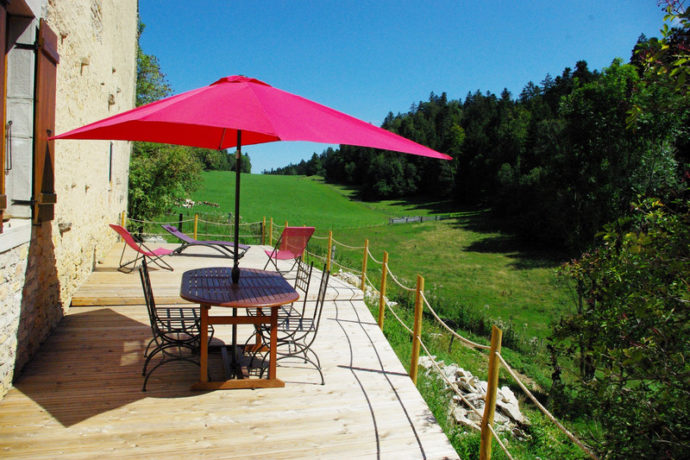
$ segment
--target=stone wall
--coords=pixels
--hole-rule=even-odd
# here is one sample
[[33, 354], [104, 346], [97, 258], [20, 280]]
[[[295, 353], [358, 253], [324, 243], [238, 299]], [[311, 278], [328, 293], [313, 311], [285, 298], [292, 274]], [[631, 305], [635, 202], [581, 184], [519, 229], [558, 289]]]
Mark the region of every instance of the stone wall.
[[[31, 241], [0, 253], [0, 397], [4, 395], [14, 379], [69, 308], [72, 296], [88, 276], [101, 258], [118, 239], [106, 224], [118, 221], [118, 216], [127, 207], [127, 179], [131, 144], [123, 141], [62, 141], [55, 141], [55, 187], [57, 198], [54, 221], [31, 227]], [[49, 0], [41, 6], [41, 13], [58, 37], [59, 64], [57, 78], [56, 132], [60, 133], [133, 107], [135, 98], [137, 26], [137, 0], [79, 0], [65, 1]]]

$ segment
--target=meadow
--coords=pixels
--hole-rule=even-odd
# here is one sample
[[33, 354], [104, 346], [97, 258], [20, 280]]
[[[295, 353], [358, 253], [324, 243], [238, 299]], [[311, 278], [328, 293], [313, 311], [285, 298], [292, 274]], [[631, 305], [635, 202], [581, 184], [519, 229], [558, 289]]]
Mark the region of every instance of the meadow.
[[[408, 285], [413, 285], [417, 274], [424, 276], [426, 289], [430, 296], [444, 299], [439, 308], [446, 316], [453, 317], [453, 309], [462, 308], [510, 325], [526, 338], [544, 339], [548, 336], [551, 322], [559, 313], [573, 305], [572, 290], [555, 275], [555, 270], [563, 259], [545, 249], [534, 248], [499, 229], [498, 223], [492, 222], [486, 210], [456, 211], [451, 219], [429, 222], [389, 225], [389, 218], [396, 217], [447, 214], [451, 209], [449, 203], [392, 201], [370, 202], [356, 201], [354, 190], [324, 183], [321, 179], [302, 176], [243, 175], [241, 179], [241, 195], [240, 213], [242, 222], [258, 222], [272, 217], [275, 224], [308, 225], [316, 227], [316, 236], [326, 236], [331, 229], [336, 241], [348, 246], [362, 247], [366, 238], [373, 256], [381, 261], [384, 251], [388, 251], [391, 270]], [[174, 210], [175, 214], [214, 213], [227, 216], [234, 208], [234, 173], [210, 171], [203, 174], [203, 184], [190, 198], [197, 202], [205, 201], [219, 204], [218, 208], [202, 205]], [[348, 261], [350, 267], [361, 268], [362, 253], [336, 243], [336, 258]], [[325, 251], [323, 240], [314, 239], [311, 247]], [[372, 278], [376, 279], [375, 264], [371, 264]]]

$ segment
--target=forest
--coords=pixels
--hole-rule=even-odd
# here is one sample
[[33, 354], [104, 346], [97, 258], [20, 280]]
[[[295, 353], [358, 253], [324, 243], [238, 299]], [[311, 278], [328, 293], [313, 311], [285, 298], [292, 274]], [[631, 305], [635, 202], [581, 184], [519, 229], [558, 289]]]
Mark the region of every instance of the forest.
[[656, 46], [658, 40], [640, 36], [628, 64], [618, 60], [600, 71], [589, 69], [586, 62], [580, 61], [557, 77], [547, 75], [539, 85], [529, 82], [516, 99], [505, 89], [500, 95], [479, 92], [468, 93], [464, 100], [448, 100], [446, 93], [430, 95], [428, 100], [414, 103], [408, 113], [386, 116], [382, 127], [452, 156], [455, 160], [446, 162], [352, 146], [331, 148], [298, 163], [264, 173], [321, 175], [328, 181], [356, 186], [363, 200], [404, 198], [420, 195], [436, 200], [452, 199], [460, 206], [491, 208], [496, 215], [506, 220], [510, 228], [532, 241], [562, 248], [576, 254], [593, 244], [603, 225], [626, 214], [633, 200], [641, 196], [653, 196], [669, 200], [679, 196], [686, 189], [690, 146], [687, 96], [646, 77], [646, 64], [642, 52]]

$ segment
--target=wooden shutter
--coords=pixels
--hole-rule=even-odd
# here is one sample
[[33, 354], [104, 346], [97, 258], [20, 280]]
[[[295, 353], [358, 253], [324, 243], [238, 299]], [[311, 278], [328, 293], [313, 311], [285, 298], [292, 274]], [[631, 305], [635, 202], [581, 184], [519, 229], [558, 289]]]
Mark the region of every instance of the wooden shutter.
[[33, 182], [34, 224], [54, 219], [54, 205], [56, 201], [54, 182], [54, 142], [47, 139], [53, 135], [55, 122], [56, 81], [57, 67], [59, 60], [57, 49], [57, 36], [41, 18], [38, 37], [38, 47], [36, 63], [35, 111], [34, 130], [34, 178]]
[[7, 17], [6, 6], [0, 3], [0, 120], [1, 124], [0, 131], [0, 163], [1, 167], [0, 172], [0, 233], [2, 233], [3, 227], [4, 212], [7, 207], [7, 200], [5, 186], [5, 150], [6, 146], [5, 133], [6, 120], [5, 119], [5, 104], [6, 96], [5, 92], [6, 46], [6, 33]]

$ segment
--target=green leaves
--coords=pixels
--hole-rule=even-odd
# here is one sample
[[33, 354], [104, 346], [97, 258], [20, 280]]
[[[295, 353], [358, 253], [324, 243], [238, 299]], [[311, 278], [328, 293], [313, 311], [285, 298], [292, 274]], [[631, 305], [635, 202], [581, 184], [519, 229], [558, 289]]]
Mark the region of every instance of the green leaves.
[[686, 388], [690, 371], [690, 255], [690, 202], [687, 198], [665, 205], [660, 200], [648, 198], [632, 205], [633, 213], [606, 226], [602, 235], [603, 244], [595, 250], [564, 266], [561, 273], [577, 281], [578, 293], [583, 305], [581, 313], [564, 317], [554, 329], [554, 341], [561, 350], [575, 344], [582, 371], [581, 380], [571, 385], [576, 392], [592, 402], [593, 415], [606, 430], [597, 441], [601, 450], [619, 458], [681, 458], [687, 450], [690, 431], [690, 399]]

